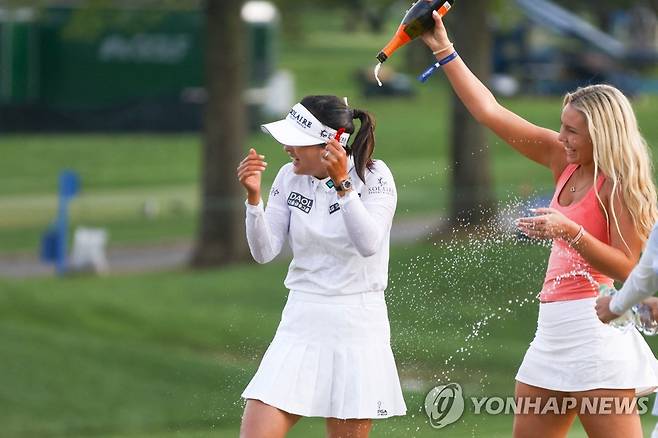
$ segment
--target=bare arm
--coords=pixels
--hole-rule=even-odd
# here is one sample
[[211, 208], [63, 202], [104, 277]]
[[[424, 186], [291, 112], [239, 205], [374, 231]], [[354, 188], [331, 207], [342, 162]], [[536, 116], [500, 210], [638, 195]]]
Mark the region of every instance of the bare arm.
[[[619, 191], [612, 200], [611, 191], [611, 183], [606, 180], [601, 191], [601, 196], [606, 206], [610, 225], [610, 246], [586, 233], [574, 247], [594, 268], [618, 281], [625, 281], [637, 263], [644, 243], [642, 237], [638, 234], [629, 211], [623, 202]], [[614, 204], [614, 209], [618, 224], [614, 221], [610, 199]]]
[[[563, 147], [558, 140], [558, 133], [552, 130], [540, 127], [531, 123], [499, 104], [488, 88], [473, 74], [459, 56], [443, 66], [443, 70], [457, 95], [475, 119], [490, 129], [499, 137], [519, 152], [528, 158], [551, 169], [556, 180], [566, 165], [566, 160]], [[450, 47], [450, 42], [440, 17], [435, 13], [435, 26], [434, 30], [423, 35], [423, 40], [433, 52], [442, 48]], [[447, 56], [450, 51], [436, 54], [437, 59]]]

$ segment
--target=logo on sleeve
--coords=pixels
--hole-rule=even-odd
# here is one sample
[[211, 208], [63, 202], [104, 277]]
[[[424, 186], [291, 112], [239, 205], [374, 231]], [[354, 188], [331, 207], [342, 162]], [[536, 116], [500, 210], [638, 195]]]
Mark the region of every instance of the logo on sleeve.
[[307, 198], [300, 194], [296, 192], [291, 192], [287, 200], [287, 204], [292, 207], [295, 207], [308, 214], [313, 206], [313, 200]]
[[335, 212], [340, 210], [340, 206], [339, 203], [333, 203], [329, 208], [329, 213], [331, 214], [335, 213]]
[[368, 187], [368, 195], [379, 194], [394, 195], [395, 191], [393, 187], [389, 185], [387, 180], [383, 177], [379, 177], [377, 181], [377, 185], [371, 186]]
[[276, 187], [272, 187], [271, 194], [274, 198], [275, 197], [280, 193], [278, 189]]

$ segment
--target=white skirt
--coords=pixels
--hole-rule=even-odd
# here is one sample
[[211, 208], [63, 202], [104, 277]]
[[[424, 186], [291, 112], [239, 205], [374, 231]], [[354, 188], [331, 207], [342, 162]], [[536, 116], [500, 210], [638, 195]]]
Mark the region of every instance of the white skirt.
[[597, 317], [594, 306], [596, 297], [577, 300], [540, 303], [538, 322], [535, 337], [530, 346], [517, 373], [516, 380], [526, 384], [551, 390], [569, 392], [586, 391], [596, 389], [635, 389], [637, 395], [643, 395], [653, 391], [658, 385], [658, 363], [651, 350], [639, 332], [633, 327], [621, 329], [602, 323]]
[[282, 314], [282, 318], [274, 338], [266, 352], [255, 375], [242, 394], [244, 399], [256, 399], [287, 412], [303, 416], [348, 419], [378, 419], [407, 414], [390, 342], [390, 330], [384, 292], [377, 292], [340, 296], [329, 296], [291, 291]]

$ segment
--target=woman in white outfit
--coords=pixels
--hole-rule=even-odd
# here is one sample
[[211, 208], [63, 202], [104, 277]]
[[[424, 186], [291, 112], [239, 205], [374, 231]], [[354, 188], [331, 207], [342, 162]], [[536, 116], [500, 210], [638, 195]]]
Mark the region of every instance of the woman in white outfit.
[[[283, 145], [292, 161], [281, 168], [273, 183], [265, 210], [261, 198], [261, 174], [266, 168], [264, 157], [252, 149], [238, 168], [238, 178], [247, 191], [246, 212], [246, 233], [252, 255], [258, 263], [268, 263], [279, 253], [284, 242], [289, 241], [293, 256], [284, 284], [290, 290], [278, 329], [255, 375], [241, 396], [247, 399], [241, 430], [241, 437], [283, 437], [301, 416], [327, 418], [328, 437], [368, 437], [372, 420], [406, 414], [406, 409], [390, 344], [390, 331], [384, 294], [387, 283], [390, 229], [396, 206], [397, 197], [393, 176], [383, 161], [371, 159], [374, 148], [374, 121], [367, 112], [351, 108], [336, 96], [308, 96], [294, 106], [285, 119], [261, 127]], [[360, 120], [360, 128], [350, 146], [347, 141], [355, 131], [354, 119]]]
[[[623, 281], [630, 273], [658, 216], [656, 197], [647, 145], [640, 134], [631, 105], [619, 90], [607, 85], [591, 85], [566, 94], [561, 112], [559, 132], [538, 126], [503, 107], [486, 87], [469, 69], [454, 49], [440, 17], [435, 13], [435, 28], [423, 36], [424, 41], [436, 56], [456, 94], [475, 118], [521, 154], [552, 172], [556, 186], [549, 208], [536, 209], [535, 216], [519, 219], [518, 228], [532, 238], [552, 240], [552, 247], [540, 300], [537, 331], [516, 375], [515, 395], [526, 407], [515, 414], [513, 432], [515, 437], [565, 437], [577, 415], [589, 437], [642, 437], [641, 424], [636, 410], [607, 409], [605, 400], [614, 400], [614, 406], [632, 405], [635, 394], [658, 387], [658, 363], [643, 338], [635, 331], [620, 331], [602, 323], [596, 316], [595, 305], [599, 284], [612, 285], [613, 280]], [[509, 260], [512, 265], [523, 261]]]
[[[658, 290], [658, 224], [656, 223], [649, 237], [647, 245], [638, 264], [631, 273], [620, 290], [613, 296], [604, 296], [599, 298], [596, 303], [597, 315], [602, 322], [608, 323], [630, 310], [633, 306], [642, 302], [648, 305], [651, 310], [651, 315], [654, 320], [658, 320], [658, 298], [652, 297]], [[658, 397], [654, 404], [652, 414], [658, 417]], [[652, 438], [658, 438], [658, 425], [657, 423], [652, 434]]]

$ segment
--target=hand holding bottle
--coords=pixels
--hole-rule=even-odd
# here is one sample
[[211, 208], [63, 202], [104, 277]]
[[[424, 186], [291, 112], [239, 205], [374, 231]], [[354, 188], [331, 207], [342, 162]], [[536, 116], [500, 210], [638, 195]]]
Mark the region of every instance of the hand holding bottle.
[[258, 205], [261, 197], [261, 174], [266, 168], [267, 164], [264, 160], [265, 156], [258, 154], [252, 147], [248, 154], [241, 162], [237, 169], [237, 175], [240, 182], [246, 189], [248, 194], [248, 203], [252, 205]]
[[658, 334], [658, 298], [654, 297], [650, 297], [642, 301], [642, 302], [635, 306], [637, 314], [638, 314], [639, 328], [643, 334], [652, 336]]
[[650, 297], [641, 302], [646, 305], [650, 309], [650, 313], [652, 317], [654, 320], [658, 321], [658, 297]]
[[431, 14], [435, 24], [433, 28], [421, 35], [423, 42], [434, 52], [446, 49], [443, 53], [437, 53], [437, 56], [445, 55], [449, 53], [448, 49], [452, 47], [452, 43], [450, 41], [445, 27], [442, 21], [440, 14], [435, 11]]

